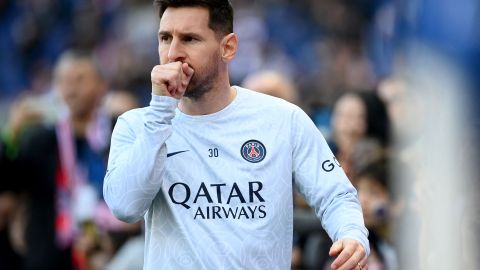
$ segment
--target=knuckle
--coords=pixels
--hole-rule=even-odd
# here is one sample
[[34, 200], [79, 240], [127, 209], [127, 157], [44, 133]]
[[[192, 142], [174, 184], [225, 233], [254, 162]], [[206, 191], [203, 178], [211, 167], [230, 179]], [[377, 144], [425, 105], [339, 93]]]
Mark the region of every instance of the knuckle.
[[164, 76], [165, 79], [168, 80], [172, 80], [174, 77], [174, 75], [170, 73], [165, 73]]
[[162, 71], [161, 67], [157, 66], [156, 66], [152, 69], [151, 73], [151, 77], [154, 78], [159, 78], [163, 72]]
[[173, 67], [176, 71], [177, 70], [181, 69], [181, 62], [177, 61], [171, 63], [172, 69]]
[[158, 73], [162, 71], [163, 67], [161, 65], [157, 65], [152, 68], [152, 73]]

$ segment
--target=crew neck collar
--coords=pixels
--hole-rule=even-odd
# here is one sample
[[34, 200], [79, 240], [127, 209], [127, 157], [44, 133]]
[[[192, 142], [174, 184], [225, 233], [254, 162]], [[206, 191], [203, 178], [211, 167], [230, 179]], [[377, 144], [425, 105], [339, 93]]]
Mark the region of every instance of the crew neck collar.
[[243, 95], [240, 87], [236, 86], [231, 86], [236, 90], [236, 94], [234, 99], [224, 108], [214, 113], [203, 115], [190, 115], [183, 112], [177, 107], [176, 110], [176, 116], [175, 118], [188, 121], [206, 121], [213, 120], [217, 118], [222, 117], [230, 113], [237, 106], [238, 102], [242, 95]]

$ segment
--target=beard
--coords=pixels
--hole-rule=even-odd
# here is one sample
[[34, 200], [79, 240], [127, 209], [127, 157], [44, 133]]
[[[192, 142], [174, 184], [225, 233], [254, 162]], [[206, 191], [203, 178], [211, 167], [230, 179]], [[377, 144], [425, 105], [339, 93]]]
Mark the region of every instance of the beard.
[[184, 94], [184, 96], [193, 100], [197, 100], [201, 98], [213, 88], [215, 81], [218, 75], [219, 70], [219, 66], [216, 61], [218, 58], [216, 53], [212, 59], [216, 60], [208, 63], [210, 64], [203, 70], [199, 72], [195, 72], [190, 81]]

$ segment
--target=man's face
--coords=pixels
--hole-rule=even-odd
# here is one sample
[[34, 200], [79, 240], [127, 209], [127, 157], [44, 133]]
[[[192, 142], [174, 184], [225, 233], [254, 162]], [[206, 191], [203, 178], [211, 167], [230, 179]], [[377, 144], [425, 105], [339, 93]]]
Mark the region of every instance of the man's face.
[[71, 113], [74, 117], [88, 117], [96, 108], [104, 93], [105, 87], [104, 82], [97, 73], [95, 68], [89, 60], [66, 60], [58, 67], [55, 80], [56, 86], [69, 109]]
[[186, 90], [185, 97], [198, 98], [212, 88], [218, 75], [220, 61], [221, 63], [220, 48], [221, 44], [214, 31], [208, 26], [209, 22], [209, 13], [208, 9], [200, 7], [182, 7], [180, 8], [167, 8], [160, 21], [159, 34], [159, 47], [158, 47], [161, 64], [165, 64], [178, 61], [186, 63], [194, 70], [194, 74]]

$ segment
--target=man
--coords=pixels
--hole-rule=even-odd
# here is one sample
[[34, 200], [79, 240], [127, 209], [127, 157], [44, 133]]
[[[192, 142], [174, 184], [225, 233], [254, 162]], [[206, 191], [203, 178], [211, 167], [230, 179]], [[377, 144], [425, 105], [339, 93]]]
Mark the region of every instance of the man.
[[152, 69], [152, 99], [149, 107], [129, 111], [119, 118], [113, 132], [107, 173], [104, 183], [104, 197], [112, 212], [121, 220], [133, 222], [146, 218], [145, 269], [289, 269], [292, 245], [292, 173], [309, 203], [314, 206], [330, 236], [336, 241], [330, 251], [330, 255], [338, 256], [332, 265], [333, 269], [363, 269], [368, 251], [368, 241], [356, 192], [335, 160], [325, 141], [307, 115], [297, 107], [282, 100], [238, 87], [229, 85], [228, 63], [234, 58], [238, 43], [237, 36], [233, 31], [233, 10], [228, 0], [179, 1], [157, 0], [160, 12], [159, 45], [160, 64]]
[[22, 167], [20, 180], [28, 181], [23, 185], [27, 204], [25, 235], [26, 252], [24, 261], [25, 269], [73, 269], [72, 260], [72, 247], [81, 222], [94, 219], [98, 210], [106, 168], [106, 151], [109, 141], [110, 119], [99, 111], [102, 99], [107, 89], [106, 84], [94, 59], [89, 53], [80, 51], [70, 51], [63, 53], [54, 70], [54, 86], [68, 110], [64, 117], [54, 125], [41, 125], [33, 127], [25, 134], [20, 147], [19, 160]]

